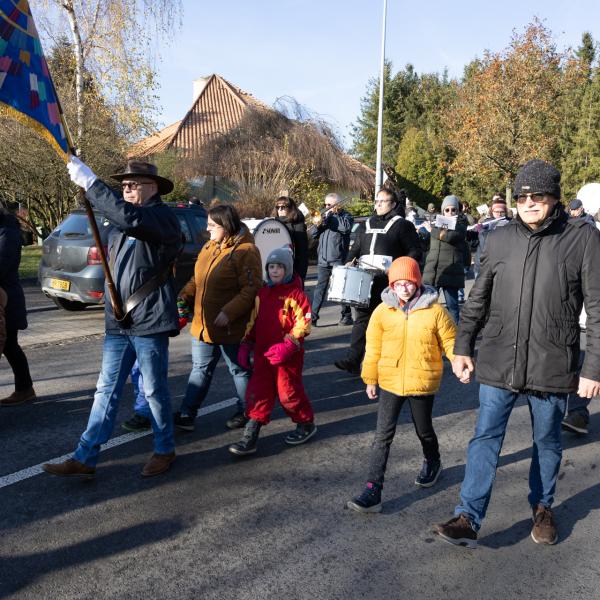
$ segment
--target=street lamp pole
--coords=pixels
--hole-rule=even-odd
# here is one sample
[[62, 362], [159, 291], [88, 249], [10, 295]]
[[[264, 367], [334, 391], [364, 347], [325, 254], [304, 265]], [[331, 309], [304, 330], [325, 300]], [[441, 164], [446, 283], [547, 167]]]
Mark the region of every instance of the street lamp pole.
[[375, 189], [375, 196], [381, 188], [383, 182], [382, 159], [382, 147], [383, 125], [383, 112], [384, 90], [385, 51], [386, 26], [387, 6], [387, 0], [383, 1], [383, 22], [382, 29], [381, 52], [380, 78], [379, 95], [378, 119], [377, 140], [376, 172]]

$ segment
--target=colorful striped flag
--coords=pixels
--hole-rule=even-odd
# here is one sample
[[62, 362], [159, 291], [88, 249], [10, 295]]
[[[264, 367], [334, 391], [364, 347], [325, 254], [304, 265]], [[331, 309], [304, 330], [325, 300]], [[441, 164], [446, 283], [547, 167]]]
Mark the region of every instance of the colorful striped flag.
[[31, 128], [46, 139], [66, 162], [69, 151], [68, 135], [65, 129], [60, 106], [42, 49], [40, 41], [27, 0], [0, 0], [0, 114], [11, 117]]

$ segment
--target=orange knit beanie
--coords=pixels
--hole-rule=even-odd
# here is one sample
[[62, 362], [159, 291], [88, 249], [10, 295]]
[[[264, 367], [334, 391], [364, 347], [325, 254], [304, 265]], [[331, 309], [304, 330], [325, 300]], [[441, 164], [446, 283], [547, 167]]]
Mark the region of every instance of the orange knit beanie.
[[422, 279], [420, 269], [418, 263], [413, 258], [407, 257], [401, 257], [394, 260], [391, 265], [388, 272], [388, 277], [389, 285], [392, 286], [395, 281], [402, 280], [412, 281], [419, 287], [422, 285]]

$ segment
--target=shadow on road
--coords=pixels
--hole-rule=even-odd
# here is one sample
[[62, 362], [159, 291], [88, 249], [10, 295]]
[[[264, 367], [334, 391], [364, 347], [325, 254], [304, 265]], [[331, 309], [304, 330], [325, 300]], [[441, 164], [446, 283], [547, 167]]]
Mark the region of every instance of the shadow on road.
[[47, 551], [29, 554], [12, 553], [7, 556], [0, 556], [0, 599], [12, 594], [30, 585], [38, 578], [50, 573], [77, 565], [82, 565], [104, 558], [174, 537], [184, 529], [184, 525], [177, 520], [167, 519], [166, 520], [152, 521], [129, 527], [67, 546]]

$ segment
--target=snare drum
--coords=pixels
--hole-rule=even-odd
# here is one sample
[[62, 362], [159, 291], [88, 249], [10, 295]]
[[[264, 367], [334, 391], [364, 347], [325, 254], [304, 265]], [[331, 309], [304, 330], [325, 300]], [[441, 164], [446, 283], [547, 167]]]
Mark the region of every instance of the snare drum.
[[332, 270], [327, 298], [329, 301], [338, 302], [355, 307], [365, 308], [369, 306], [373, 279], [373, 274], [357, 267], [335, 266]]

